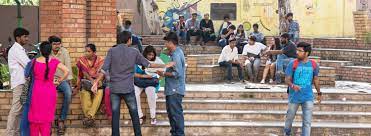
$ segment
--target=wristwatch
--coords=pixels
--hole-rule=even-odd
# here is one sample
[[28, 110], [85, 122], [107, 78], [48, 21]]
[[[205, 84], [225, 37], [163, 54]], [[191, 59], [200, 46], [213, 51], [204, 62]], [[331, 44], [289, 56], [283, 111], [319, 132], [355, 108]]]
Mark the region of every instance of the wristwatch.
[[317, 95], [321, 96], [322, 94], [322, 92], [317, 92]]

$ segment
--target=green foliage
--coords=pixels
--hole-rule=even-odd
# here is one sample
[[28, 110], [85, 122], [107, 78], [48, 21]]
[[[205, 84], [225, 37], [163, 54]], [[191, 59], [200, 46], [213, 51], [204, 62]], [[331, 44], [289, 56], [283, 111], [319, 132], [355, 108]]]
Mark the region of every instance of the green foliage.
[[71, 82], [72, 82], [72, 86], [75, 86], [77, 81], [78, 75], [78, 70], [77, 66], [73, 66], [72, 69], [73, 74], [73, 78]]
[[[34, 6], [38, 6], [39, 4], [39, 0], [19, 0], [19, 1], [21, 4], [22, 5]], [[16, 4], [15, 0], [0, 0], [0, 5], [16, 5]]]

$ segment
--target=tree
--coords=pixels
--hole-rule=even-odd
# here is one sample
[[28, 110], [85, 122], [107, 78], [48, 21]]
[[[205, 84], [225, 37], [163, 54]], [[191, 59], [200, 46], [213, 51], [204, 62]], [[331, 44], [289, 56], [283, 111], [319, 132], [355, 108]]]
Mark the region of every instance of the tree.
[[280, 34], [284, 33], [288, 31], [286, 20], [286, 14], [291, 12], [290, 4], [290, 0], [278, 0], [278, 6], [279, 22], [279, 30]]
[[[37, 5], [39, 5], [39, 0], [20, 0], [21, 5], [39, 6]], [[16, 5], [16, 4], [15, 0], [0, 0], [0, 5]]]

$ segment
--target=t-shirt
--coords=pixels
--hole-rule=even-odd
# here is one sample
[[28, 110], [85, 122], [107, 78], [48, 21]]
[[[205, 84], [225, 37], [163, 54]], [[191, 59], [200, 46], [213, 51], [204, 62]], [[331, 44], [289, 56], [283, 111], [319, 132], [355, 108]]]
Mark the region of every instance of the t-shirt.
[[[222, 31], [222, 35], [226, 35], [228, 32], [228, 28], [224, 28]], [[230, 38], [230, 36], [234, 33], [230, 34], [224, 39], [227, 39], [227, 42]]]
[[295, 44], [293, 42], [289, 41], [286, 45], [283, 45], [282, 52], [283, 50], [283, 55], [284, 53], [287, 57], [291, 58], [295, 58], [297, 57], [296, 50], [297, 49]]
[[243, 50], [242, 55], [247, 55], [248, 53], [256, 55], [259, 55], [262, 51], [263, 50], [267, 49], [265, 48], [267, 47], [263, 44], [258, 42], [254, 42], [256, 43], [253, 45], [248, 44], [244, 46]]
[[295, 60], [291, 61], [286, 69], [286, 73], [285, 71], [286, 76], [288, 76], [293, 77], [293, 81], [294, 85], [300, 86], [301, 90], [296, 92], [291, 88], [289, 88], [289, 102], [292, 103], [302, 103], [308, 101], [313, 101], [313, 91], [312, 89], [313, 77], [317, 76], [318, 78], [319, 71], [319, 67], [317, 63], [316, 65], [316, 69], [313, 69], [312, 62], [310, 61], [304, 63], [300, 61], [295, 71], [293, 69], [293, 65], [294, 61]]

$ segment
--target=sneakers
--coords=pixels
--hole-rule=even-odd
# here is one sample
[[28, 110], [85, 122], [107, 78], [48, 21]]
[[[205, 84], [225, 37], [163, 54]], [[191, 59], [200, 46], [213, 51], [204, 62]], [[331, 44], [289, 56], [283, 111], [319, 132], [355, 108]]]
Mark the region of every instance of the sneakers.
[[156, 125], [157, 123], [157, 122], [156, 118], [152, 118], [151, 121], [151, 125]]
[[225, 83], [229, 84], [233, 84], [235, 83], [230, 80], [229, 80]]
[[269, 82], [271, 84], [273, 84], [274, 80], [273, 82], [273, 79], [270, 79]]
[[261, 82], [261, 84], [265, 84], [265, 80], [263, 80], [265, 79], [261, 80], [260, 84]]

